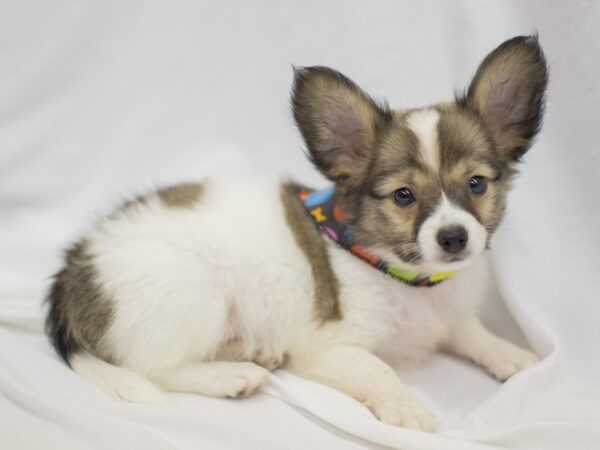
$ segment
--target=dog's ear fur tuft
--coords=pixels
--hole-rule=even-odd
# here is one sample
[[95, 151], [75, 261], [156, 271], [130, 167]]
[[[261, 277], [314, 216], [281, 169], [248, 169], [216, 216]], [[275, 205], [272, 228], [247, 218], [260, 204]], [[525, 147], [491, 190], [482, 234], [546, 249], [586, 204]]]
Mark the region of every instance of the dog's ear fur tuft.
[[458, 104], [479, 115], [501, 155], [509, 160], [518, 161], [530, 147], [532, 139], [541, 128], [544, 106], [544, 97], [548, 79], [548, 73], [543, 51], [539, 45], [537, 35], [515, 37], [503, 43], [488, 55], [480, 65], [465, 95], [457, 99]]
[[379, 133], [392, 118], [387, 106], [378, 104], [349, 79], [337, 71], [326, 67], [314, 66], [315, 67], [294, 68], [294, 82], [292, 92], [292, 107], [295, 120], [304, 140], [313, 163], [325, 176], [336, 182], [356, 182], [365, 171]]

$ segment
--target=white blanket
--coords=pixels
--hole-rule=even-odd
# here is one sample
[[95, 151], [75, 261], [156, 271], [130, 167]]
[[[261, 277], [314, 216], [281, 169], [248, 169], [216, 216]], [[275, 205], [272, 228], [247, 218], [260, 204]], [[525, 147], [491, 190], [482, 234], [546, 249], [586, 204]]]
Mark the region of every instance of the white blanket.
[[[600, 263], [600, 200], [599, 193], [600, 10], [596, 2], [494, 2], [243, 2], [14, 0], [1, 2], [0, 12], [0, 449], [140, 448], [147, 449], [339, 448], [456, 449], [512, 448], [545, 449], [600, 449], [600, 298], [597, 280]], [[492, 244], [491, 261], [504, 305], [496, 300], [486, 311], [487, 321], [501, 334], [522, 343], [526, 339], [543, 361], [501, 385], [472, 364], [438, 355], [421, 367], [400, 374], [420, 399], [436, 413], [441, 428], [433, 435], [380, 424], [362, 405], [336, 391], [278, 370], [262, 393], [245, 400], [226, 400], [174, 394], [176, 407], [159, 407], [115, 402], [69, 370], [54, 353], [42, 332], [42, 301], [51, 274], [60, 268], [60, 250], [125, 195], [176, 181], [222, 175], [288, 175], [310, 184], [325, 184], [305, 159], [287, 106], [293, 65], [330, 65], [346, 73], [366, 89], [396, 107], [416, 106], [450, 98], [454, 90], [465, 86], [482, 57], [502, 40], [537, 29], [550, 64], [551, 79], [544, 130], [525, 162], [510, 201], [509, 214]]]

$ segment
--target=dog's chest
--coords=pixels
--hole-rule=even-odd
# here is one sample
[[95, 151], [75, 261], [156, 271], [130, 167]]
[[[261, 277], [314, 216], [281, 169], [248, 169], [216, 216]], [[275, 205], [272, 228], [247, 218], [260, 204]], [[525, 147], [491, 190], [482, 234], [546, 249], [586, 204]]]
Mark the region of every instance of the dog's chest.
[[360, 329], [363, 343], [376, 351], [393, 353], [408, 363], [417, 362], [436, 348], [460, 321], [468, 315], [472, 314], [483, 297], [487, 282], [485, 261], [480, 261], [478, 267], [466, 269], [452, 278], [435, 287], [413, 287], [385, 276], [355, 257], [337, 249], [332, 252], [332, 258], [341, 282], [341, 299], [345, 322], [349, 329], [354, 330]]

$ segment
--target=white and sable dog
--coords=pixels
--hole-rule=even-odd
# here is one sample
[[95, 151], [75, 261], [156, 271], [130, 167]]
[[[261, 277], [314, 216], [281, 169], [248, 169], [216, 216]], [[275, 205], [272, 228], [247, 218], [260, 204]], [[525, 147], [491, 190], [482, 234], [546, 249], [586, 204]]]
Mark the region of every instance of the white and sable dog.
[[502, 380], [536, 363], [536, 356], [489, 333], [475, 315], [488, 283], [482, 255], [505, 210], [506, 193], [519, 160], [540, 128], [547, 77], [545, 60], [536, 36], [523, 36], [506, 41], [485, 58], [465, 94], [450, 102], [417, 109], [394, 110], [377, 103], [344, 75], [322, 66], [296, 69], [292, 97], [293, 113], [315, 166], [334, 183], [333, 189], [314, 193], [293, 183], [222, 181], [176, 185], [131, 201], [100, 223], [67, 252], [65, 267], [57, 274], [48, 298], [47, 332], [60, 355], [76, 371], [115, 398], [137, 402], [166, 403], [165, 391], [234, 397], [252, 394], [265, 382], [269, 370], [284, 365], [288, 370], [339, 389], [366, 405], [382, 422], [429, 431], [435, 427], [433, 415], [408, 392], [398, 376], [379, 356], [393, 352], [396, 359], [412, 364], [440, 349], [474, 361]]

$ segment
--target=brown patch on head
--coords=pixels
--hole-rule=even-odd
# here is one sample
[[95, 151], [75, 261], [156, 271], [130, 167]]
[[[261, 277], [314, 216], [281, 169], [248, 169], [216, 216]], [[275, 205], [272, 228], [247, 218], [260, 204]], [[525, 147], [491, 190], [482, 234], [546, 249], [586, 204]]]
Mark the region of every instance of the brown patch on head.
[[339, 283], [331, 265], [327, 248], [322, 236], [304, 210], [297, 197], [299, 186], [292, 184], [283, 184], [280, 193], [286, 220], [297, 244], [305, 256], [311, 268], [314, 285], [314, 297], [315, 317], [321, 322], [332, 320], [340, 320], [342, 316], [339, 300]]
[[[340, 193], [340, 203], [355, 233], [357, 239], [361, 244], [371, 247], [381, 247], [392, 251], [406, 262], [419, 263], [421, 255], [417, 239], [419, 225], [439, 201], [441, 190], [435, 174], [427, 164], [420, 151], [420, 142], [405, 122], [408, 113], [397, 112], [393, 116], [393, 121], [379, 141], [364, 182], [359, 189]], [[407, 186], [416, 196], [418, 201], [406, 207], [400, 207], [394, 200], [394, 191]]]
[[157, 193], [160, 200], [163, 205], [170, 208], [189, 208], [193, 207], [200, 197], [202, 193], [203, 186], [199, 183], [182, 183], [174, 186], [161, 189]]
[[[472, 214], [486, 229], [490, 235], [497, 228], [505, 209], [506, 194], [512, 177], [515, 172], [511, 164], [500, 155], [486, 128], [479, 117], [459, 107], [453, 106], [447, 106], [440, 109], [441, 117], [438, 126], [440, 149], [442, 164], [440, 174], [442, 182], [442, 187], [449, 200]], [[473, 195], [469, 189], [469, 179], [478, 176], [484, 177], [487, 184], [487, 191], [482, 195]]]
[[112, 357], [104, 347], [104, 337], [114, 315], [114, 311], [111, 303], [98, 284], [96, 271], [91, 256], [87, 250], [85, 240], [72, 247], [67, 253], [65, 267], [55, 276], [55, 280], [47, 298], [50, 308], [46, 323], [46, 331], [58, 353], [68, 362], [69, 357], [83, 349], [108, 360]]

